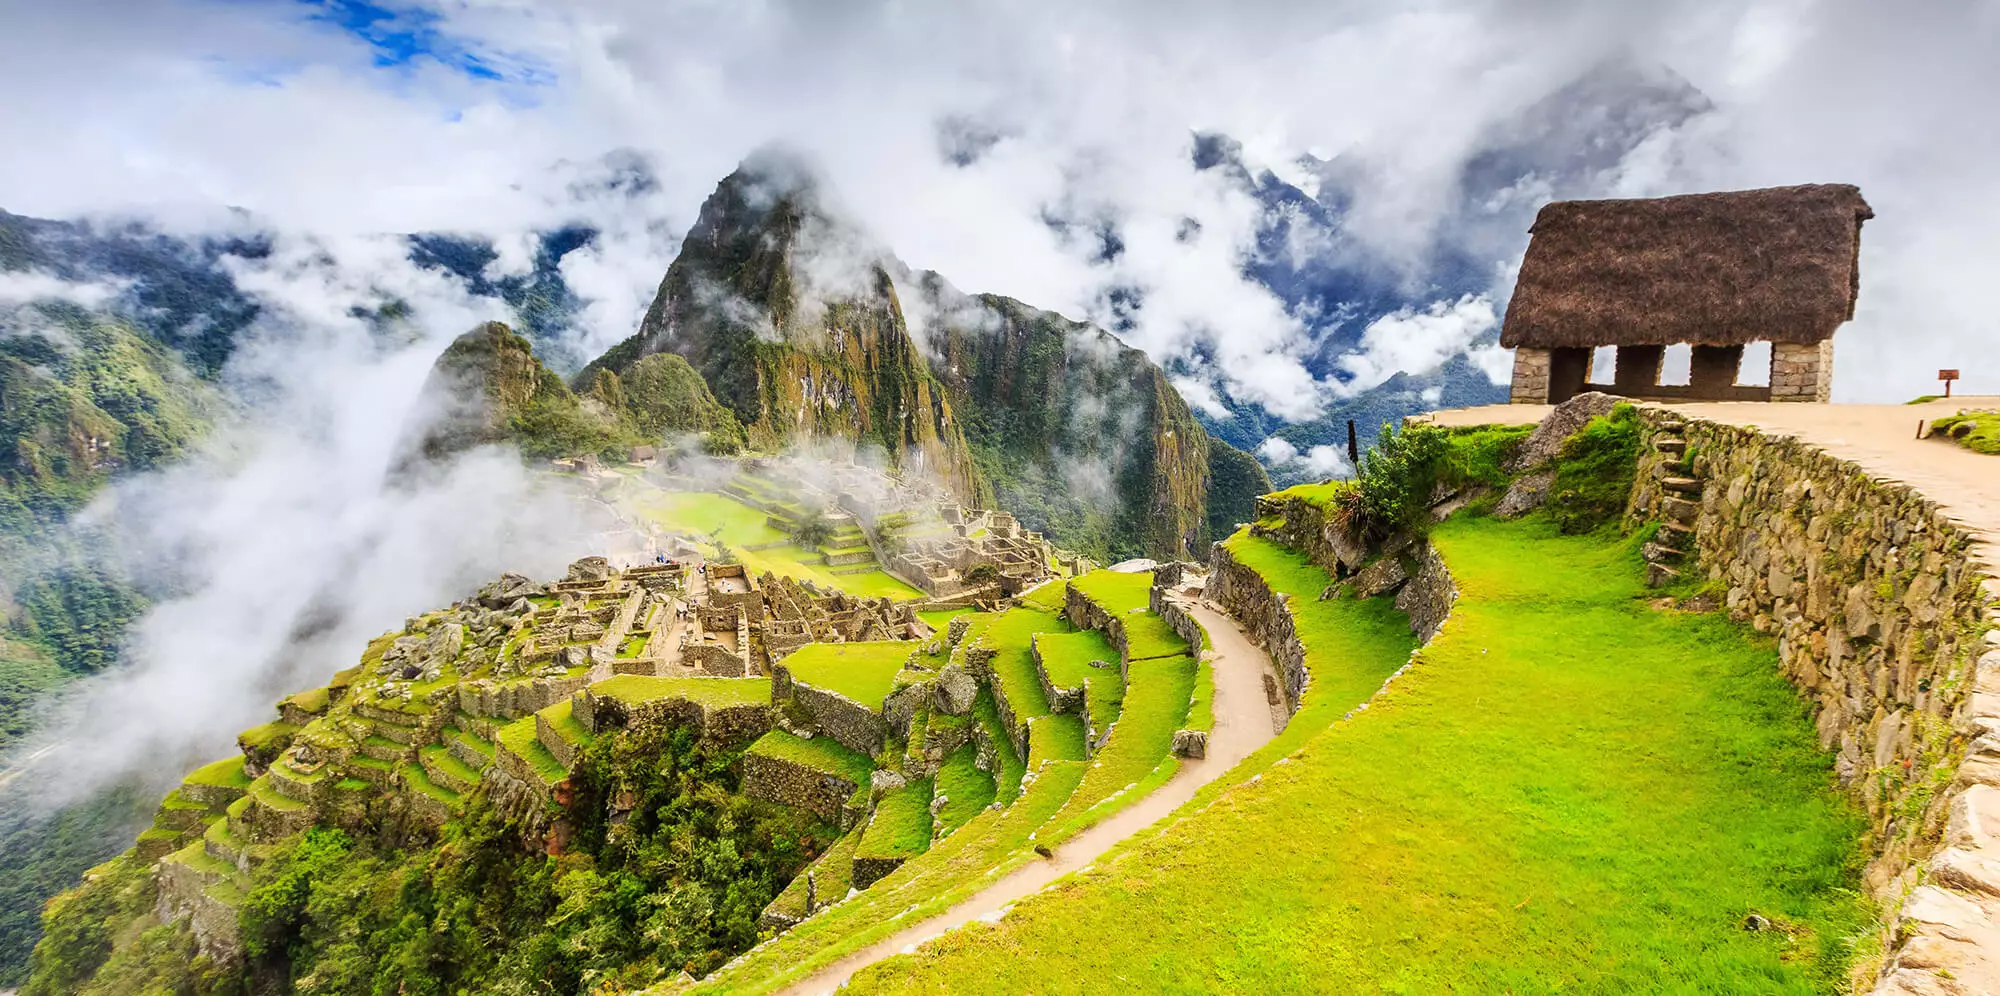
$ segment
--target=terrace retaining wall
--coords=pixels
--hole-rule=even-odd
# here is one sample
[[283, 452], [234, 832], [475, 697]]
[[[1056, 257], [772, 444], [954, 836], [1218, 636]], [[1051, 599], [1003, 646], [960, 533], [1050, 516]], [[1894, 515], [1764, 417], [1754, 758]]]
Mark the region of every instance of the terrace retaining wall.
[[[1976, 537], [1912, 487], [1881, 478], [1795, 439], [1642, 407], [1644, 448], [1629, 509], [1630, 521], [1669, 520], [1686, 525], [1661, 534], [1689, 537], [1680, 571], [1706, 580], [1732, 617], [1777, 638], [1781, 670], [1813, 706], [1821, 744], [1835, 755], [1836, 774], [1872, 818], [1865, 883], [1898, 914], [1883, 932], [1891, 942], [1878, 993], [1961, 992], [1981, 968], [1966, 951], [1968, 937], [2000, 937], [2000, 801], [2000, 712], [2000, 583], [1977, 557]], [[1678, 476], [1701, 482], [1698, 502], [1674, 492], [1663, 481]], [[1684, 437], [1686, 458], [1656, 444]]]
[[837, 693], [797, 681], [783, 664], [773, 664], [773, 699], [778, 702], [788, 698], [807, 716], [813, 730], [853, 750], [872, 757], [881, 751], [888, 734], [888, 726], [883, 716], [867, 706]]
[[857, 783], [812, 767], [754, 752], [747, 752], [742, 757], [743, 770], [742, 791], [746, 796], [791, 806], [810, 812], [828, 822], [847, 828], [853, 825], [847, 803], [860, 787]]
[[1073, 585], [1066, 584], [1064, 614], [1071, 624], [1081, 629], [1090, 629], [1102, 631], [1118, 652], [1121, 665], [1128, 661], [1130, 656], [1128, 637], [1124, 622], [1104, 607], [1089, 598]]
[[1288, 717], [1296, 712], [1302, 695], [1310, 683], [1310, 675], [1304, 664], [1304, 648], [1297, 635], [1294, 619], [1289, 607], [1291, 596], [1273, 591], [1259, 573], [1237, 561], [1225, 545], [1216, 542], [1211, 549], [1209, 592], [1212, 598], [1247, 630], [1253, 639], [1268, 653], [1280, 676], [1279, 692]]

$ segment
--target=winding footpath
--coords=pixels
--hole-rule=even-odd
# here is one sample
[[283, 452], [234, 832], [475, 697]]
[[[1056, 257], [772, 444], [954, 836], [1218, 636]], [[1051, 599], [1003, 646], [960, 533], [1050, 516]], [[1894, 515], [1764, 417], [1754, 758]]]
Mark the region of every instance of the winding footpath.
[[974, 920], [998, 918], [1012, 904], [1039, 891], [1065, 875], [1092, 864], [1115, 845], [1167, 817], [1206, 786], [1275, 736], [1271, 712], [1264, 694], [1263, 675], [1273, 667], [1268, 656], [1234, 620], [1206, 603], [1195, 603], [1191, 612], [1209, 635], [1213, 650], [1214, 722], [1205, 759], [1183, 761], [1173, 778], [1138, 802], [1056, 847], [1052, 858], [1023, 866], [962, 902], [836, 962], [782, 991], [795, 996], [814, 996], [835, 991], [857, 971], [882, 959], [916, 950], [919, 945]]

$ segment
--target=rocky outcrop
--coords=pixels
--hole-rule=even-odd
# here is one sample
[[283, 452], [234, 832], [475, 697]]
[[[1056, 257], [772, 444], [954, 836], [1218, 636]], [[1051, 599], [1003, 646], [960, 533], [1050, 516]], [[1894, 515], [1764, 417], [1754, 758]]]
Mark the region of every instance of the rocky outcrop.
[[810, 166], [782, 153], [763, 153], [723, 180], [704, 204], [636, 334], [591, 363], [575, 380], [581, 390], [596, 381], [600, 370], [629, 378], [647, 356], [669, 352], [682, 356], [747, 430], [752, 446], [775, 449], [799, 437], [842, 439], [881, 446], [892, 464], [938, 480], [970, 503], [985, 497], [958, 419], [920, 349], [911, 338], [889, 269], [893, 257], [826, 205]]
[[1968, 939], [1992, 935], [2000, 905], [2000, 842], [1994, 834], [1988, 790], [2000, 787], [2000, 585], [1972, 556], [1974, 536], [1910, 486], [1870, 477], [1861, 468], [1792, 439], [1648, 407], [1639, 412], [1647, 439], [1629, 511], [1633, 521], [1663, 521], [1656, 545], [1675, 555], [1674, 573], [1708, 581], [1732, 617], [1777, 638], [1780, 667], [1813, 706], [1822, 745], [1835, 755], [1836, 773], [1873, 819], [1866, 883], [1893, 908], [1903, 902], [1890, 936], [1910, 940], [1890, 956], [1878, 991], [1907, 993], [1993, 991], [1958, 988], [1969, 973], [2000, 980], [2000, 967]]

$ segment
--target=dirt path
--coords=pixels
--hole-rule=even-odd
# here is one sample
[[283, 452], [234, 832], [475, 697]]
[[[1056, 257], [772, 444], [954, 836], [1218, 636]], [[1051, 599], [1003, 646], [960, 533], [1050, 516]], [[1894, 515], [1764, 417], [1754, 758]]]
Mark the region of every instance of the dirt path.
[[1205, 760], [1183, 762], [1175, 777], [1139, 802], [1055, 848], [1054, 858], [1023, 866], [982, 891], [930, 919], [922, 921], [849, 956], [782, 991], [788, 994], [832, 993], [857, 970], [898, 953], [904, 953], [930, 939], [978, 918], [989, 917], [1067, 874], [1093, 863], [1114, 845], [1164, 818], [1275, 735], [1264, 693], [1263, 674], [1271, 665], [1268, 657], [1231, 618], [1204, 604], [1194, 606], [1194, 616], [1208, 632], [1216, 654], [1213, 662], [1215, 723]]
[[[1692, 403], [1661, 406], [1694, 418], [1735, 425], [1758, 427], [1774, 435], [1794, 436], [1834, 456], [1855, 462], [1874, 477], [1905, 483], [1941, 506], [1979, 540], [1972, 558], [1985, 565], [1988, 574], [2000, 574], [2000, 457], [1977, 453], [1942, 438], [1917, 439], [1917, 427], [1965, 408], [2000, 408], [2000, 397], [1982, 396], [1913, 405], [1872, 405], [1768, 403]], [[1538, 421], [1550, 408], [1538, 405], [1495, 405], [1435, 412], [1435, 421], [1442, 425], [1521, 424]]]

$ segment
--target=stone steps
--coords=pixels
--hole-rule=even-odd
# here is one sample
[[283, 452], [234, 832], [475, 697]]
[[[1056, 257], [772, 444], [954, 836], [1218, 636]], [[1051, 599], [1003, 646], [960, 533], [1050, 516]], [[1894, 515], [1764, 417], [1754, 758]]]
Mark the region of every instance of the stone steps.
[[1695, 546], [1692, 525], [1699, 515], [1704, 482], [1695, 475], [1691, 462], [1685, 458], [1687, 444], [1681, 434], [1686, 424], [1677, 420], [1667, 420], [1658, 424], [1659, 431], [1653, 439], [1653, 450], [1669, 459], [1660, 460], [1654, 467], [1655, 480], [1663, 491], [1658, 505], [1664, 521], [1653, 542], [1644, 545], [1643, 554], [1647, 567], [1647, 585], [1656, 588], [1671, 586], [1682, 581]]

